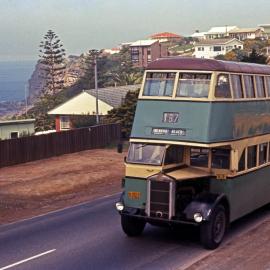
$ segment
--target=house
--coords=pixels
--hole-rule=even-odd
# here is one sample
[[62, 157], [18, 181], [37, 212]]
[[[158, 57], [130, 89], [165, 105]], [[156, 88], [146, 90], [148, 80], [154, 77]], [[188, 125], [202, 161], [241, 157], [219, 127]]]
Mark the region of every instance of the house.
[[191, 38], [201, 40], [206, 39], [206, 36], [207, 32], [199, 32], [197, 31], [190, 36], [191, 37], [193, 37]]
[[260, 27], [262, 29], [264, 36], [268, 37], [266, 38], [270, 37], [270, 24], [261, 24], [257, 26]]
[[183, 41], [183, 36], [180, 36], [180, 35], [168, 32], [164, 32], [160, 33], [154, 34], [150, 36], [150, 39], [157, 40], [162, 43], [162, 42], [166, 42], [171, 44], [172, 43], [176, 43], [181, 41], [182, 39]]
[[157, 59], [158, 58], [160, 58], [168, 56], [168, 49], [166, 44], [161, 43], [157, 40], [152, 39], [150, 40], [139, 40], [131, 44], [130, 47], [131, 59], [134, 67], [143, 68], [147, 67], [148, 63]]
[[220, 27], [212, 27], [205, 35], [206, 39], [210, 39], [225, 38], [229, 36], [229, 32], [233, 30], [238, 29], [238, 27], [236, 26], [224, 26]]
[[[75, 127], [75, 121], [78, 117], [82, 118], [92, 116], [93, 120], [96, 115], [96, 92], [95, 88], [90, 90], [85, 90], [80, 93], [62, 104], [53, 109], [48, 112], [49, 115], [54, 115], [55, 119], [56, 131], [67, 130], [71, 129]], [[121, 105], [128, 91], [135, 91], [140, 88], [140, 85], [128, 85], [126, 86], [111, 87], [101, 88], [98, 89], [98, 99], [99, 115], [102, 116], [106, 115], [110, 110], [117, 107]]]
[[199, 42], [195, 43], [194, 48], [195, 46], [195, 52], [194, 50], [193, 56], [197, 58], [214, 58], [219, 55], [223, 55], [230, 51], [234, 49], [243, 49], [243, 43], [237, 39], [235, 38], [229, 38], [225, 39], [211, 39], [203, 40]]
[[12, 120], [0, 121], [0, 140], [10, 139], [17, 138], [34, 134], [34, 125], [35, 119], [24, 119], [22, 120]]
[[229, 37], [234, 38], [236, 38], [240, 40], [251, 39], [259, 38], [263, 36], [263, 32], [261, 28], [241, 28], [239, 29], [234, 29], [230, 31], [229, 32]]

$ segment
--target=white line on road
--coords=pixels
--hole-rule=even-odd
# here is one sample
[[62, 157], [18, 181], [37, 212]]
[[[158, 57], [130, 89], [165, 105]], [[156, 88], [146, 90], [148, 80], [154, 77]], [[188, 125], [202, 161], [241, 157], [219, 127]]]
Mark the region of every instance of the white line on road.
[[0, 268], [0, 270], [5, 270], [21, 264], [35, 259], [48, 254], [53, 252], [57, 250], [56, 249], [52, 249], [52, 250], [47, 251], [36, 255], [23, 260], [17, 262], [4, 267]]

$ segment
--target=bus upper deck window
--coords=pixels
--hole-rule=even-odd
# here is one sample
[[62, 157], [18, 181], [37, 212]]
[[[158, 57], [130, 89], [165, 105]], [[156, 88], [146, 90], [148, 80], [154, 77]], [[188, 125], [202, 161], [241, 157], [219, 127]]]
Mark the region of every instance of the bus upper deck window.
[[170, 72], [148, 72], [146, 76], [146, 78], [143, 93], [144, 96], [166, 96], [171, 97], [173, 91], [176, 73]]
[[244, 75], [243, 78], [244, 78], [244, 82], [246, 94], [247, 99], [248, 98], [253, 98], [255, 97], [254, 84], [253, 80], [253, 76], [248, 75]]
[[233, 74], [231, 76], [232, 87], [234, 98], [235, 99], [243, 98], [244, 97], [243, 93], [243, 89], [241, 75]]
[[197, 73], [181, 73], [179, 79], [177, 90], [177, 97], [181, 97], [202, 98], [207, 98], [208, 96], [209, 88], [210, 86], [211, 74]]
[[217, 83], [215, 90], [215, 97], [218, 98], [231, 98], [230, 84], [229, 80], [229, 76], [226, 74], [221, 74], [218, 76]]

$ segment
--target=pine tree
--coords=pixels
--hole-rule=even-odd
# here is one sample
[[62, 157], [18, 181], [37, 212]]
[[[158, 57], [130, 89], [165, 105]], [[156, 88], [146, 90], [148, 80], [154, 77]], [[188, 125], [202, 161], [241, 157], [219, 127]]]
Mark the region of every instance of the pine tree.
[[63, 45], [58, 37], [52, 30], [48, 30], [40, 44], [40, 61], [42, 73], [41, 77], [45, 80], [45, 85], [43, 90], [43, 94], [48, 95], [54, 95], [63, 89], [64, 83], [63, 79], [65, 67], [65, 58], [64, 60], [65, 53], [65, 49], [63, 49]]

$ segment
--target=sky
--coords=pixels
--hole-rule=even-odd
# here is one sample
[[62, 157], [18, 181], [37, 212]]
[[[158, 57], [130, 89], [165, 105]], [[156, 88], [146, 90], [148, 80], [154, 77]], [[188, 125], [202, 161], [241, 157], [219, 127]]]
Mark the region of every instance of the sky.
[[112, 48], [123, 42], [129, 42], [147, 38], [151, 34], [167, 31], [183, 35], [191, 35], [195, 30], [206, 31], [212, 26], [236, 25], [240, 27], [255, 27], [259, 24], [270, 23], [270, 0], [105, 0], [0, 0], [0, 61], [38, 60], [38, 50], [39, 44], [48, 29], [52, 29], [60, 38], [68, 55], [73, 54], [78, 55], [90, 49]]

